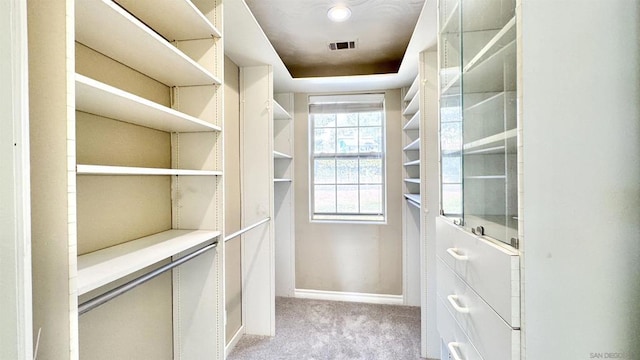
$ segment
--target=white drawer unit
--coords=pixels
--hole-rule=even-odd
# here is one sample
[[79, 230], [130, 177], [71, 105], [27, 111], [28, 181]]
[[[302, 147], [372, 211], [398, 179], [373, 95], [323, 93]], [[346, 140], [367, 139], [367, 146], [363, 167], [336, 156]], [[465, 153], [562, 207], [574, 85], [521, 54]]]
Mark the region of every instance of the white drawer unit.
[[443, 345], [443, 354], [448, 354], [448, 357], [442, 356], [443, 360], [447, 359], [456, 360], [483, 360], [479, 353], [446, 308], [444, 302], [439, 297], [437, 304], [437, 325]]
[[520, 331], [512, 328], [475, 292], [440, 259], [437, 259], [437, 281], [438, 287], [437, 291], [438, 297], [477, 350], [485, 359], [498, 360], [506, 360], [519, 359], [520, 347]]
[[519, 256], [516, 250], [497, 244], [465, 231], [443, 217], [436, 219], [437, 243], [437, 256], [445, 263], [481, 297], [486, 301], [497, 314], [513, 328], [520, 328], [520, 283]]

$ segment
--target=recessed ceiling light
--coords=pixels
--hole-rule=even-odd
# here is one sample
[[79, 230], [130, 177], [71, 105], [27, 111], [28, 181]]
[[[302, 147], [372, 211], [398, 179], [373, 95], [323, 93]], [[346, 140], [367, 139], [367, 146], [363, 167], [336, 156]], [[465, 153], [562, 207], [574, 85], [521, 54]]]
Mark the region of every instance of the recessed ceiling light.
[[338, 5], [329, 9], [327, 15], [329, 19], [335, 22], [341, 22], [346, 20], [350, 18], [351, 14], [351, 10], [347, 7], [342, 5]]

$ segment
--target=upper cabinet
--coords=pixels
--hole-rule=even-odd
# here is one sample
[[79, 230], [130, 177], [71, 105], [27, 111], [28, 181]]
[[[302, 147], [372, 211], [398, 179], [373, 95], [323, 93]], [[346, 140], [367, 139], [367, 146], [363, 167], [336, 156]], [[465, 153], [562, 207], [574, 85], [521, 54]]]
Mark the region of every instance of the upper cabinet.
[[515, 0], [448, 0], [440, 2], [440, 67], [441, 161], [441, 207], [442, 213], [478, 235], [484, 235], [517, 246], [517, 223], [518, 201], [517, 175], [516, 74], [516, 45]]

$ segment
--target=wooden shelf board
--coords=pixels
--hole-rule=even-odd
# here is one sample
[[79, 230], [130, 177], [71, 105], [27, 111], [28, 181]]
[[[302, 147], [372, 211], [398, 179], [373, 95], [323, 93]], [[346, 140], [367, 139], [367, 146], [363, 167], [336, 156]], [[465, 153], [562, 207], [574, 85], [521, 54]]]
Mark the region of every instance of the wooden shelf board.
[[[464, 89], [465, 93], [498, 92], [515, 90], [515, 78], [516, 66], [515, 61], [510, 61], [506, 63], [512, 66], [505, 66], [505, 59], [510, 57], [515, 60], [516, 52], [516, 40], [514, 40], [489, 56], [483, 59], [483, 61], [476, 64], [468, 71], [463, 74]], [[508, 81], [505, 81], [505, 76]]]
[[453, 92], [455, 92], [455, 95], [458, 95], [460, 91], [460, 85], [461, 73], [457, 73], [451, 80], [445, 84], [441, 91], [442, 96], [454, 95]]
[[294, 158], [292, 156], [281, 152], [275, 151], [273, 151], [273, 155], [275, 159], [290, 159]]
[[274, 178], [274, 183], [283, 182], [292, 182], [292, 179], [286, 178]]
[[407, 166], [419, 166], [420, 164], [420, 160], [418, 159], [419, 160], [408, 161], [410, 162], [406, 162], [402, 165]]
[[500, 107], [504, 107], [504, 100], [505, 92], [500, 92], [475, 104], [468, 107], [464, 110], [466, 115], [468, 113], [482, 112], [485, 108]]
[[484, 150], [490, 151], [501, 146], [504, 148], [504, 141], [508, 139], [515, 138], [517, 135], [517, 129], [511, 129], [504, 132], [489, 136], [472, 142], [466, 143], [463, 147], [465, 154], [469, 154], [471, 152], [478, 152]]
[[214, 239], [220, 235], [220, 231], [192, 230], [170, 230], [90, 253], [78, 257], [78, 294], [81, 295], [114, 281], [122, 278], [146, 267], [175, 255], [181, 252]]
[[84, 0], [75, 2], [75, 20], [76, 40], [81, 43], [111, 58], [169, 86], [184, 86], [221, 84], [220, 80], [125, 10], [110, 0]]
[[480, 50], [464, 68], [463, 72], [468, 72], [473, 69], [476, 65], [480, 64], [495, 53], [515, 40], [516, 35], [515, 16]]
[[273, 101], [273, 112], [274, 120], [290, 120], [291, 118], [290, 114], [278, 103], [274, 100]]
[[420, 148], [420, 138], [418, 138], [403, 148], [404, 151], [413, 150], [419, 150]]
[[406, 193], [408, 194], [404, 194], [404, 197], [409, 200], [416, 203], [418, 205], [422, 204], [421, 203], [421, 195], [419, 194], [414, 194]]
[[405, 178], [404, 181], [410, 183], [420, 184], [420, 178]]
[[418, 74], [410, 86], [404, 98], [404, 101], [409, 101], [415, 96], [419, 89], [419, 74]]
[[418, 130], [420, 125], [420, 111], [417, 111], [405, 125], [402, 130]]
[[76, 173], [79, 175], [164, 175], [193, 176], [218, 176], [222, 175], [222, 171], [197, 170], [177, 169], [153, 168], [134, 167], [116, 166], [94, 165], [78, 164], [76, 167]]
[[221, 131], [220, 127], [143, 98], [76, 73], [75, 77], [76, 91], [76, 109], [85, 112], [133, 124], [169, 132], [194, 132]]
[[443, 23], [440, 32], [442, 33], [455, 32], [459, 31], [460, 17], [459, 11], [460, 5], [460, 1], [458, 1], [452, 10], [449, 15]]
[[[221, 38], [221, 33], [190, 0], [155, 0], [152, 2], [136, 0], [114, 0], [116, 2], [170, 41], [179, 40], [201, 39], [214, 37]], [[175, 25], [180, 23], [180, 27]]]
[[408, 104], [403, 112], [403, 115], [406, 116], [412, 115], [416, 113], [419, 109], [419, 93], [416, 93], [409, 103]]

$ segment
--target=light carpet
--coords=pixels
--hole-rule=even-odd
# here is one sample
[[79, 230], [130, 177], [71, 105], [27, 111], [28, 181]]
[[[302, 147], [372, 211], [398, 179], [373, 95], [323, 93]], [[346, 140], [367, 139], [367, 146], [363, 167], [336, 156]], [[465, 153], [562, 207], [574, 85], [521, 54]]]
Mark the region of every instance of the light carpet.
[[420, 307], [353, 303], [290, 298], [276, 298], [276, 337], [244, 335], [226, 359], [231, 360], [312, 359], [316, 360], [325, 359], [393, 360], [420, 359]]

